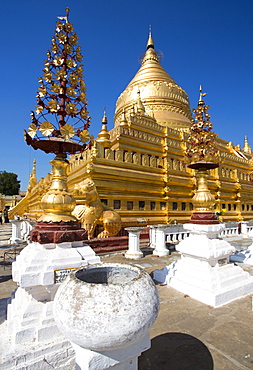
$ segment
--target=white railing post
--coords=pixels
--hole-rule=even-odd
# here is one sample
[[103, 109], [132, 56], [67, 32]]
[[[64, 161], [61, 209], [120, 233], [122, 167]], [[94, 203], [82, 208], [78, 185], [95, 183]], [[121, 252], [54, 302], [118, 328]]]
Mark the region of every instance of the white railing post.
[[9, 240], [9, 244], [13, 244], [22, 243], [29, 241], [30, 232], [34, 227], [36, 223], [36, 221], [25, 219], [27, 218], [22, 218], [16, 217], [15, 219], [10, 221], [12, 224], [12, 235], [10, 239]]
[[140, 234], [143, 229], [143, 227], [130, 227], [124, 229], [127, 230], [129, 234], [128, 249], [129, 250], [125, 253], [125, 257], [131, 259], [139, 259], [143, 257], [143, 254], [140, 249]]
[[155, 248], [153, 252], [153, 255], [157, 255], [160, 257], [169, 255], [170, 252], [169, 251], [166, 247], [166, 232], [168, 228], [168, 225], [157, 225], [156, 234]]
[[248, 236], [247, 227], [248, 222], [246, 221], [241, 221], [241, 235], [245, 238], [249, 237]]
[[156, 233], [157, 225], [148, 225], [149, 229], [150, 245], [150, 247], [154, 249], [156, 245]]
[[15, 244], [22, 243], [23, 241], [20, 233], [22, 220], [18, 219], [15, 219], [10, 221], [12, 225], [12, 235], [10, 239], [9, 240], [9, 244]]

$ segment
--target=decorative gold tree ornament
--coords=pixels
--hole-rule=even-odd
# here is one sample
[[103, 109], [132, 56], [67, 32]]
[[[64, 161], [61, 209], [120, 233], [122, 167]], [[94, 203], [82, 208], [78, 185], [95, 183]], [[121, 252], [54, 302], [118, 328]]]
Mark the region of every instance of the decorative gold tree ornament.
[[86, 133], [90, 125], [90, 118], [87, 109], [86, 87], [83, 78], [83, 70], [81, 48], [77, 44], [78, 38], [73, 27], [69, 22], [69, 9], [66, 7], [66, 16], [60, 17], [56, 24], [55, 34], [52, 40], [51, 50], [47, 51], [47, 58], [44, 63], [44, 67], [42, 77], [39, 77], [40, 86], [37, 94], [37, 105], [35, 111], [32, 111], [31, 116], [32, 122], [27, 133], [25, 130], [25, 139], [28, 145], [31, 145], [35, 149], [40, 149], [48, 153], [52, 152], [56, 154], [61, 153], [67, 153], [72, 154], [84, 150], [86, 146], [83, 142], [83, 130]]
[[202, 88], [200, 85], [200, 95], [197, 108], [192, 110], [195, 116], [192, 120], [192, 122], [189, 145], [186, 151], [186, 161], [189, 163], [187, 167], [197, 170], [198, 188], [192, 200], [195, 208], [191, 218], [191, 223], [202, 224], [217, 224], [219, 221], [216, 215], [213, 211], [215, 200], [214, 196], [210, 192], [207, 184], [208, 170], [216, 168], [219, 166], [219, 153], [215, 141], [217, 135], [211, 131], [213, 125], [210, 121], [209, 106], [205, 104], [203, 97], [208, 93], [202, 93]]
[[41, 199], [41, 207], [44, 212], [31, 233], [31, 240], [43, 243], [53, 243], [88, 239], [86, 230], [80, 228], [76, 218], [71, 214], [76, 204], [74, 197], [69, 192], [67, 186], [67, 169], [69, 164], [67, 160], [67, 154], [73, 154], [83, 151], [89, 138], [89, 131], [90, 119], [87, 109], [86, 89], [83, 77], [83, 70], [81, 48], [77, 46], [78, 38], [73, 27], [69, 22], [69, 9], [66, 7], [66, 16], [58, 18], [51, 48], [47, 53], [47, 58], [44, 63], [43, 75], [39, 79], [40, 86], [38, 90], [36, 110], [31, 112], [32, 123], [25, 134], [25, 141], [35, 149], [40, 149], [47, 153], [55, 153], [56, 157], [50, 162], [52, 166], [52, 180], [49, 190]]
[[200, 85], [200, 95], [197, 108], [192, 110], [195, 116], [192, 120], [191, 132], [190, 139], [190, 144], [186, 152], [186, 161], [191, 163], [202, 162], [202, 161], [207, 162], [218, 163], [219, 161], [218, 152], [215, 141], [216, 141], [217, 134], [215, 134], [211, 131], [213, 126], [213, 125], [210, 121], [209, 106], [204, 103], [203, 97], [207, 95], [207, 93], [202, 93], [202, 88]]

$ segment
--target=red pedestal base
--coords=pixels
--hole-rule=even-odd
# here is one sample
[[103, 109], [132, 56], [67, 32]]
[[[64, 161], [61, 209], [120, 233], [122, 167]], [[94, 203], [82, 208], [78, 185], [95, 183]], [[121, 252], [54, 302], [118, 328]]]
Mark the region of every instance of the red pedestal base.
[[41, 243], [39, 244], [57, 243], [70, 242], [86, 240], [88, 239], [88, 234], [86, 230], [80, 228], [79, 223], [74, 221], [66, 222], [60, 221], [62, 222], [38, 222], [33, 230], [31, 231], [30, 236], [31, 241]]
[[194, 224], [201, 224], [205, 225], [212, 224], [219, 224], [219, 220], [217, 215], [213, 212], [194, 212], [191, 217], [191, 218], [190, 222]]

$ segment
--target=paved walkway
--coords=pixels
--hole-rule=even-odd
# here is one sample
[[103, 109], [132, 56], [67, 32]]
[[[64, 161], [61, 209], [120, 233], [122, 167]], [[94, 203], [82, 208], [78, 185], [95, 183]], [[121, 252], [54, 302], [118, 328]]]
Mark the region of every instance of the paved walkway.
[[[253, 324], [252, 297], [248, 296], [219, 308], [213, 308], [188, 297], [169, 287], [158, 284], [157, 287], [160, 295], [161, 307], [158, 318], [151, 330], [152, 347], [139, 357], [139, 370], [220, 370], [253, 369]], [[152, 271], [159, 269], [180, 258], [179, 254], [175, 251], [168, 257], [153, 257], [150, 250], [146, 249], [144, 258], [136, 261], [125, 259], [124, 253], [110, 254], [101, 257], [103, 262], [114, 262], [136, 264], [141, 266], [152, 275]], [[4, 312], [7, 298], [16, 287], [11, 278], [11, 265], [3, 266], [3, 257], [4, 249], [0, 249], [0, 311]], [[7, 235], [10, 231], [9, 225], [0, 226], [0, 242], [6, 243]], [[244, 264], [239, 265], [253, 275], [253, 266]]]

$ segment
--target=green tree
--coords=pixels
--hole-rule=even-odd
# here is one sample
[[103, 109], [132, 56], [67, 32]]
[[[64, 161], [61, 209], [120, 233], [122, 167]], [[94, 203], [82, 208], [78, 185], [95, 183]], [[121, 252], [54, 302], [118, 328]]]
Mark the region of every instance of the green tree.
[[20, 182], [17, 175], [13, 173], [4, 171], [0, 171], [0, 193], [4, 194], [5, 195], [17, 195], [19, 192], [20, 186]]

